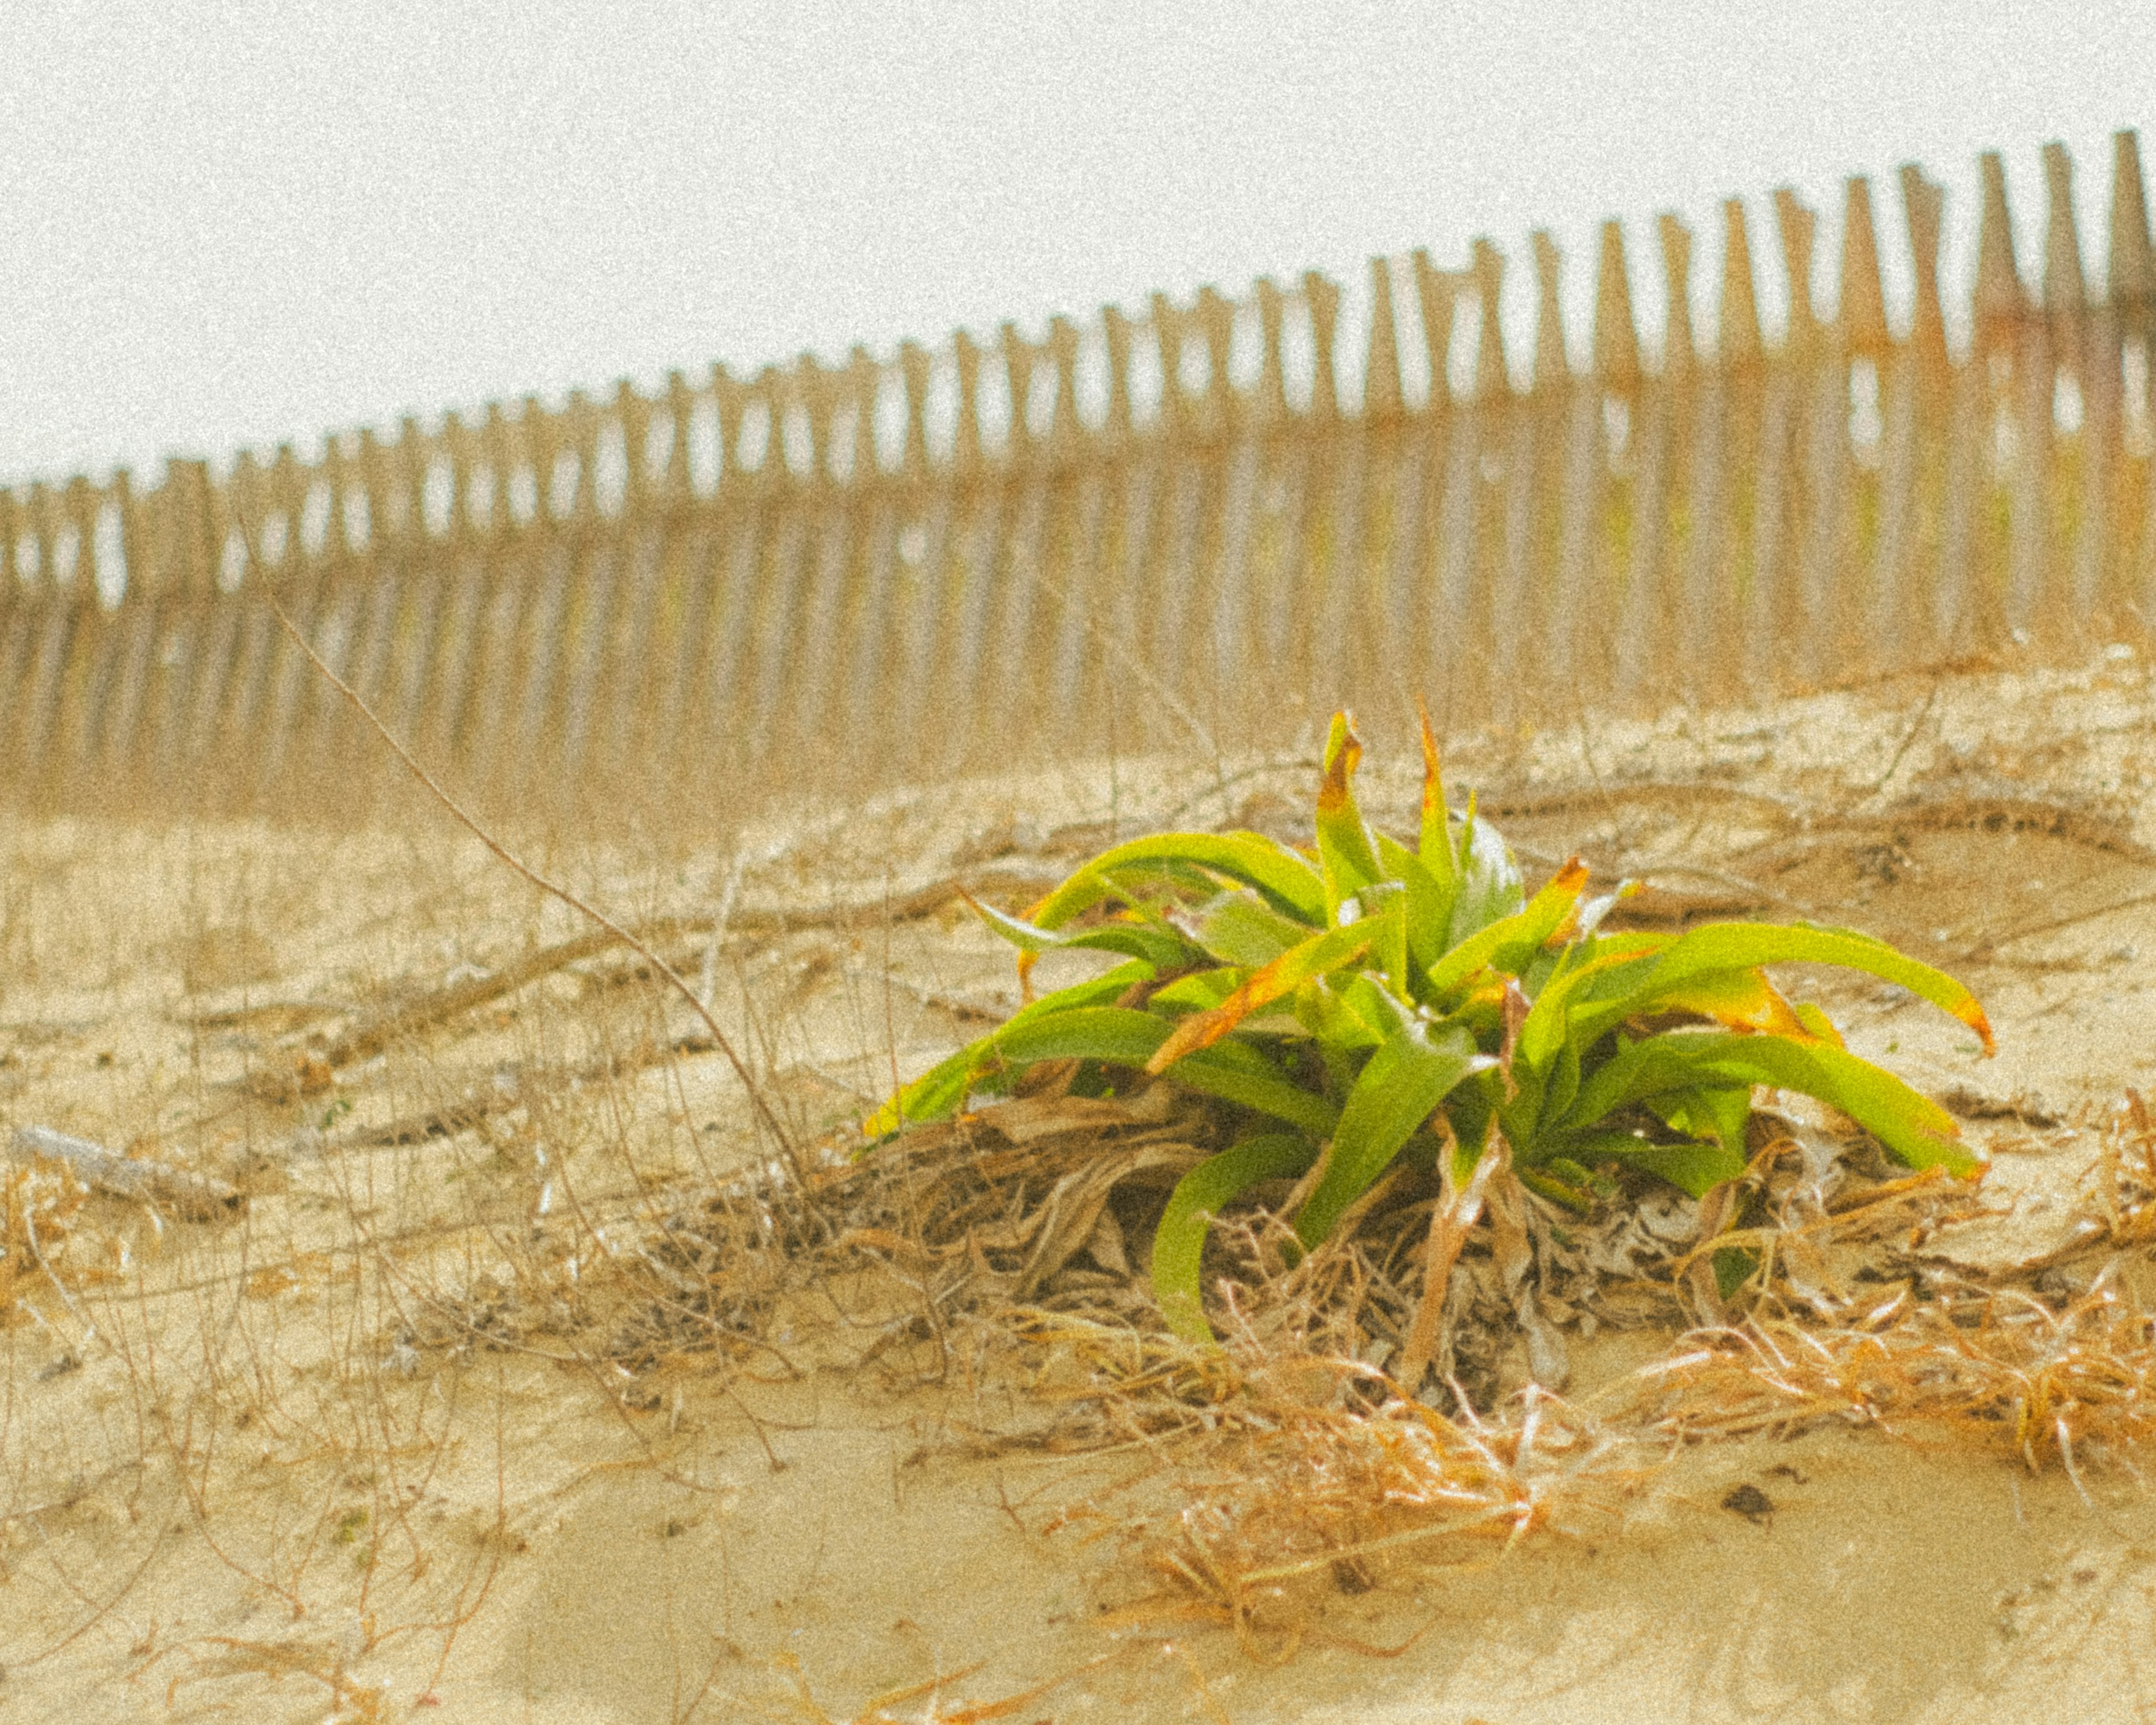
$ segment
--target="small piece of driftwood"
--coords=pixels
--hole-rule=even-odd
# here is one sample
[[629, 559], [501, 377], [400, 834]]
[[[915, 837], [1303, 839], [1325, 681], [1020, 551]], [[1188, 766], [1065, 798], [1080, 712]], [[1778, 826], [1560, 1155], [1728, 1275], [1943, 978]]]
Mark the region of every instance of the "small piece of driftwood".
[[195, 1219], [213, 1219], [238, 1210], [243, 1196], [231, 1185], [212, 1178], [153, 1163], [117, 1155], [93, 1142], [36, 1125], [17, 1129], [11, 1147], [18, 1160], [35, 1156], [66, 1163], [86, 1185], [116, 1196], [151, 1204], [172, 1215]]

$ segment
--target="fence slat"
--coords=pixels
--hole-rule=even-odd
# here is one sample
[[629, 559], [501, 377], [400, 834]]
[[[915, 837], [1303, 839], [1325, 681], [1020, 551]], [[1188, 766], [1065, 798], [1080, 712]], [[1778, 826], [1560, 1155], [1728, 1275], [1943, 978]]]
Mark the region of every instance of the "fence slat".
[[2066, 660], [2115, 639], [2145, 640], [2156, 609], [2156, 271], [2137, 137], [2114, 136], [2100, 282], [2063, 146], [2046, 146], [2041, 254], [2018, 259], [2003, 159], [1979, 158], [1968, 339], [1949, 338], [1938, 266], [1945, 188], [1909, 164], [1897, 174], [1913, 293], [1906, 318], [1887, 304], [1870, 181], [1844, 182], [1831, 314], [1813, 303], [1817, 218], [1789, 189], [1772, 197], [1789, 316], [1763, 328], [1744, 203], [1725, 203], [1714, 345], [1692, 326], [1691, 233], [1671, 214], [1656, 219], [1667, 314], [1656, 352], [1643, 348], [1620, 223], [1599, 228], [1592, 318], [1568, 331], [1556, 239], [1531, 234], [1532, 344], [1517, 380], [1506, 351], [1506, 258], [1488, 239], [1445, 268], [1424, 252], [1370, 260], [1366, 345], [1342, 355], [1340, 288], [1315, 270], [1235, 299], [1214, 288], [1032, 331], [999, 325], [993, 359], [963, 331], [942, 347], [669, 378], [649, 398], [632, 385], [326, 435], [314, 459], [171, 459], [154, 485], [77, 475], [0, 487], [0, 804], [56, 809], [369, 809], [380, 745], [276, 629], [257, 593], [274, 580], [305, 634], [393, 728], [493, 812], [588, 805], [593, 789], [725, 814], [744, 771], [783, 752], [832, 790], [1081, 752], [1288, 742], [1332, 700], [1390, 713], [1421, 692], [1450, 729], [1573, 722], [1597, 711], [1786, 691], [1978, 655], [2010, 664]]

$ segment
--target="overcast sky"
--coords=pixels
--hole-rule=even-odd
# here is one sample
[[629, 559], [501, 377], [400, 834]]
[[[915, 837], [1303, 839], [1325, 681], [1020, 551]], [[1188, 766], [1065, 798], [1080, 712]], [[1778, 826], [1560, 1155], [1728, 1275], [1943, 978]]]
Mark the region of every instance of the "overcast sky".
[[736, 5], [542, 0], [44, 1], [10, 8], [0, 67], [0, 481], [259, 445], [503, 398], [785, 357], [1045, 316], [1318, 265], [1352, 281], [1369, 254], [1426, 245], [1445, 264], [1486, 232], [1512, 254], [1509, 316], [1531, 322], [1527, 230], [1556, 230], [1575, 299], [1590, 290], [1594, 223], [1626, 218], [1643, 325], [1659, 326], [1651, 217], [1672, 208], [1695, 226], [1700, 325], [1711, 331], [1722, 196], [1752, 199], [1755, 254], [1774, 301], [1770, 189], [1791, 183], [1821, 211], [1819, 294], [1831, 304], [1843, 175], [1870, 172], [1891, 271], [1901, 260], [1895, 165], [1913, 157], [1948, 186], [1949, 294], [1966, 283], [1979, 148], [2005, 151], [2027, 270], [2043, 214], [2038, 149], [2055, 137], [2073, 148], [2088, 262], [2100, 275], [2112, 129], [2156, 121], [2148, 21], [2118, 0], [2016, 5], [1581, 0], [1508, 7], [1293, 3], [1029, 5], [1014, 0]]

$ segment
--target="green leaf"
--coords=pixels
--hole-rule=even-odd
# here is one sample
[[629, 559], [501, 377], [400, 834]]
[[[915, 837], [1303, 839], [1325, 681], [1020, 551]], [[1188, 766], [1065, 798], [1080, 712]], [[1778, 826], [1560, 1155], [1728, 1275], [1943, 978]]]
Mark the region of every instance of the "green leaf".
[[1657, 1101], [1653, 1111], [1673, 1130], [1694, 1138], [1713, 1138], [1742, 1160], [1747, 1148], [1746, 1129], [1752, 1113], [1750, 1086], [1703, 1087]]
[[1516, 1058], [1537, 1071], [1548, 1067], [1562, 1046], [1577, 1046], [1593, 1039], [1576, 1021], [1573, 1009], [1576, 998], [1592, 998], [1592, 988], [1601, 974], [1614, 968], [1634, 963], [1661, 949], [1672, 937], [1650, 933], [1633, 937], [1598, 937], [1566, 947], [1558, 968], [1537, 993], [1520, 1035]]
[[1570, 1131], [1591, 1127], [1626, 1106], [1706, 1086], [1751, 1082], [1747, 1069], [1725, 1063], [1723, 1057], [1741, 1039], [1726, 1033], [1674, 1032], [1630, 1041], [1586, 1073], [1569, 1109], [1551, 1122], [1553, 1130]]
[[1743, 1175], [1746, 1164], [1743, 1156], [1715, 1140], [1659, 1143], [1618, 1132], [1583, 1134], [1565, 1142], [1563, 1156], [1586, 1164], [1611, 1159], [1635, 1167], [1664, 1180], [1696, 1199], [1703, 1198], [1713, 1187]]
[[1435, 966], [1429, 968], [1426, 985], [1431, 996], [1440, 996], [1466, 982], [1487, 966], [1513, 971], [1558, 931], [1576, 903], [1588, 875], [1588, 870], [1574, 858], [1522, 908], [1480, 927], [1474, 934], [1454, 945]]
[[1199, 943], [1217, 957], [1235, 965], [1255, 968], [1271, 961], [1309, 937], [1310, 927], [1272, 908], [1254, 891], [1245, 890], [1227, 894], [1202, 911], [1195, 921]]
[[1135, 959], [1092, 978], [1045, 996], [1022, 1008], [998, 1029], [955, 1053], [896, 1092], [863, 1123], [864, 1135], [870, 1140], [880, 1139], [906, 1125], [944, 1118], [961, 1107], [979, 1076], [993, 1065], [1010, 1034], [1047, 1018], [1116, 999], [1137, 983], [1151, 981], [1156, 973], [1151, 964]]
[[1567, 1163], [1563, 1171], [1553, 1164], [1542, 1167], [1517, 1166], [1513, 1173], [1528, 1189], [1584, 1218], [1592, 1214], [1596, 1196], [1583, 1178], [1585, 1170], [1573, 1171], [1573, 1165]]
[[1340, 1117], [1340, 1110], [1325, 1097], [1300, 1086], [1247, 1042], [1232, 1040], [1185, 1055], [1168, 1070], [1168, 1076], [1183, 1086], [1289, 1122], [1320, 1138], [1332, 1133]]
[[1761, 1082], [1810, 1095], [1847, 1114], [1906, 1165], [1917, 1171], [1938, 1166], [1962, 1178], [1974, 1175], [1983, 1164], [1960, 1139], [1958, 1124], [1950, 1114], [1894, 1075], [1825, 1042], [1800, 1045], [1774, 1037], [1739, 1036], [1731, 1039], [1743, 1047]]
[[1900, 985], [1956, 1016], [1977, 1032], [1988, 1054], [1995, 1047], [1991, 1029], [1980, 1006], [1969, 989], [1944, 973], [1903, 954], [1883, 941], [1853, 931], [1808, 924], [1781, 925], [1752, 922], [1707, 923], [1685, 933], [1668, 947], [1618, 1014], [1619, 1019], [1650, 1007], [1655, 1000], [1690, 980], [1711, 973], [1788, 963], [1818, 963], [1862, 971]]
[[1335, 981], [1337, 994], [1362, 1022], [1376, 1029], [1379, 1044], [1389, 1040], [1411, 1020], [1412, 1008], [1404, 1004], [1377, 978], [1363, 971]]
[[1224, 834], [1175, 833], [1152, 835], [1118, 845], [1080, 869], [1034, 908], [1029, 921], [1041, 929], [1054, 929], [1118, 890], [1107, 876], [1120, 867], [1141, 863], [1184, 864], [1254, 888], [1275, 908], [1311, 927], [1323, 928], [1328, 921], [1323, 880], [1316, 868], [1294, 851], [1258, 833], [1239, 832]]
[[1443, 1111], [1453, 1132], [1455, 1183], [1463, 1186], [1471, 1177], [1488, 1143], [1491, 1129], [1497, 1122], [1496, 1099], [1502, 1089], [1486, 1068], [1483, 1073], [1456, 1087], [1447, 1098]]
[[1476, 800], [1471, 794], [1460, 832], [1460, 880], [1452, 913], [1447, 945], [1456, 946], [1496, 922], [1520, 911], [1525, 896], [1518, 867], [1496, 829], [1477, 820]]
[[1561, 1045], [1553, 1059], [1537, 1069], [1543, 1077], [1538, 1118], [1561, 1118], [1570, 1108], [1578, 1094], [1582, 1078], [1583, 1050], [1578, 1040], [1568, 1038]]
[[[1145, 1011], [1093, 1005], [1043, 1018], [992, 1039], [1004, 1057], [1020, 1065], [1050, 1059], [1094, 1060], [1144, 1070], [1171, 1033], [1171, 1021]], [[1322, 1136], [1331, 1131], [1339, 1111], [1324, 1098], [1299, 1086], [1257, 1050], [1243, 1042], [1227, 1041], [1184, 1055], [1167, 1068], [1166, 1076], [1188, 1089], [1264, 1112]]]
[[1814, 1036], [1836, 1046], [1845, 1046], [1840, 1032], [1823, 1009], [1813, 1002], [1793, 1002], [1793, 1009], [1805, 1029]]
[[1351, 1090], [1334, 1132], [1326, 1171], [1295, 1220], [1296, 1233], [1306, 1245], [1314, 1246], [1326, 1238], [1346, 1208], [1376, 1180], [1407, 1140], [1463, 1078], [1495, 1065], [1491, 1057], [1480, 1054], [1466, 1033], [1453, 1027], [1433, 1033], [1419, 1023], [1410, 1020], [1372, 1055]]
[[[1298, 988], [1292, 998], [1296, 1019], [1312, 1039], [1328, 1051], [1380, 1046], [1389, 1034], [1390, 1019], [1382, 1019], [1359, 1009], [1327, 978], [1312, 978]], [[1359, 1006], [1366, 1009], [1370, 1004], [1367, 996], [1359, 996]]]
[[1760, 1260], [1758, 1253], [1753, 1247], [1730, 1246], [1716, 1250], [1711, 1258], [1718, 1295], [1724, 1301], [1732, 1299], [1758, 1268]]
[[1440, 960], [1449, 943], [1451, 913], [1456, 893], [1456, 876], [1449, 874], [1442, 881], [1419, 857], [1383, 834], [1376, 835], [1379, 858], [1388, 874], [1402, 883], [1405, 913], [1404, 932], [1408, 947], [1416, 962], [1425, 972]]
[[1152, 992], [1147, 1003], [1149, 1009], [1157, 1011], [1165, 1007], [1182, 1011], [1205, 1011], [1219, 1007], [1244, 981], [1248, 974], [1240, 966], [1229, 965], [1190, 973]]
[[1443, 896], [1448, 916], [1460, 883], [1460, 859], [1455, 850], [1442, 778], [1440, 755], [1425, 706], [1417, 698], [1424, 768], [1418, 858]]
[[1377, 856], [1353, 792], [1352, 780], [1363, 749], [1348, 713], [1337, 711], [1332, 720], [1323, 759], [1323, 772], [1316, 808], [1316, 837], [1325, 889], [1327, 920], [1336, 918], [1340, 901], [1355, 895], [1381, 876]]
[[1405, 927], [1406, 901], [1404, 886], [1398, 880], [1383, 880], [1371, 883], [1358, 895], [1357, 923], [1371, 925], [1383, 932], [1373, 935], [1372, 953], [1393, 989], [1404, 999], [1409, 998], [1409, 948]]
[[963, 1048], [896, 1091], [863, 1122], [863, 1136], [871, 1142], [881, 1140], [906, 1126], [942, 1119], [959, 1108], [988, 1059], [984, 1043], [977, 1042]]
[[1042, 1060], [1068, 1059], [1094, 1060], [1142, 1069], [1171, 1028], [1168, 1020], [1145, 1011], [1109, 1006], [1087, 1006], [1064, 1011], [1020, 1025], [1015, 1020], [992, 1040], [1004, 1059], [1022, 1065]]
[[1203, 1311], [1201, 1272], [1203, 1248], [1213, 1219], [1244, 1190], [1265, 1180], [1298, 1176], [1308, 1168], [1316, 1153], [1311, 1141], [1296, 1134], [1276, 1133], [1255, 1137], [1207, 1159], [1185, 1174], [1175, 1187], [1153, 1238], [1152, 1275], [1156, 1296], [1170, 1330], [1186, 1339], [1203, 1343], [1215, 1339]]
[[1588, 1079], [1562, 1125], [1573, 1130], [1591, 1127], [1620, 1107], [1697, 1089], [1766, 1084], [1815, 1096], [1846, 1114], [1912, 1169], [1943, 1165], [1958, 1176], [1973, 1174], [1980, 1164], [1959, 1139], [1958, 1126], [1951, 1116], [1892, 1075], [1826, 1043], [1799, 1044], [1778, 1037], [1725, 1033], [1679, 1031], [1645, 1039], [1622, 1050]]
[[[1342, 968], [1383, 941], [1388, 931], [1389, 916], [1380, 916], [1317, 934], [1253, 972], [1218, 1008], [1183, 1019], [1156, 1058], [1156, 1070], [1191, 1050], [1207, 1046], [1229, 1034], [1247, 1015], [1289, 994], [1306, 980]], [[1396, 922], [1398, 911], [1389, 915]]]
[[975, 914], [994, 932], [1029, 955], [1056, 949], [1101, 949], [1146, 960], [1159, 970], [1177, 969], [1201, 956], [1194, 944], [1169, 931], [1125, 922], [1068, 933], [1042, 928], [963, 894]]

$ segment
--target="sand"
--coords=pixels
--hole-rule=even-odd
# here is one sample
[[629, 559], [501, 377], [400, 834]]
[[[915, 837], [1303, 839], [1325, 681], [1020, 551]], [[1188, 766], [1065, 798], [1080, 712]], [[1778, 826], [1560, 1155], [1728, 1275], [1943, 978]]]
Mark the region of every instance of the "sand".
[[[1285, 1721], [1938, 1720], [2138, 1718], [2148, 1700], [2156, 1510], [2127, 1455], [2033, 1473], [1996, 1450], [1834, 1425], [1794, 1437], [1643, 1449], [1594, 1505], [1507, 1550], [1485, 1540], [1413, 1581], [1331, 1598], [1291, 1657], [1268, 1664], [1219, 1624], [1119, 1613], [1141, 1589], [1121, 1545], [1059, 1515], [1143, 1466], [1142, 1456], [1026, 1448], [1042, 1404], [993, 1346], [926, 1347], [875, 1277], [787, 1296], [758, 1346], [625, 1362], [576, 1305], [649, 1217], [757, 1164], [747, 1097], [693, 1016], [619, 948], [593, 952], [474, 1004], [472, 984], [584, 929], [434, 815], [394, 833], [10, 821], [0, 826], [0, 1135], [35, 1122], [241, 1185], [244, 1217], [190, 1224], [94, 1194], [44, 1235], [67, 1298], [21, 1260], [0, 1415], [0, 1717], [622, 1721], [742, 1718]], [[2103, 1122], [2128, 1087], [2156, 1088], [2156, 700], [2147, 667], [2125, 656], [2042, 678], [1979, 672], [1559, 737], [1460, 738], [1450, 757], [1534, 867], [1569, 854], [1647, 878], [1675, 916], [1761, 906], [1869, 927], [1969, 979], [1989, 1008], [2001, 1052], [1984, 1062], [1960, 1024], [1867, 982], [1804, 976], [1859, 1050], [1948, 1100], [1993, 1159], [1983, 1214], [1939, 1229], [1931, 1249], [1973, 1269], [2011, 1270], [2069, 1240]], [[950, 879], [1017, 899], [1106, 840], [1163, 824], [1292, 824], [1311, 763], [1144, 760], [916, 789], [854, 809], [774, 806], [722, 844], [542, 839], [547, 865], [624, 916], [653, 920], [801, 1141], [846, 1120], [1016, 1002], [1008, 952], [937, 892]], [[1404, 829], [1415, 788], [1404, 737], [1373, 736], [1365, 806]], [[459, 1346], [454, 1323], [487, 1276], [518, 1320], [514, 1346]], [[1579, 1397], [1679, 1343], [1675, 1330], [1581, 1352]], [[378, 1050], [340, 1064], [324, 1058], [401, 1009]], [[1747, 1484], [1770, 1509], [1724, 1507]]]

